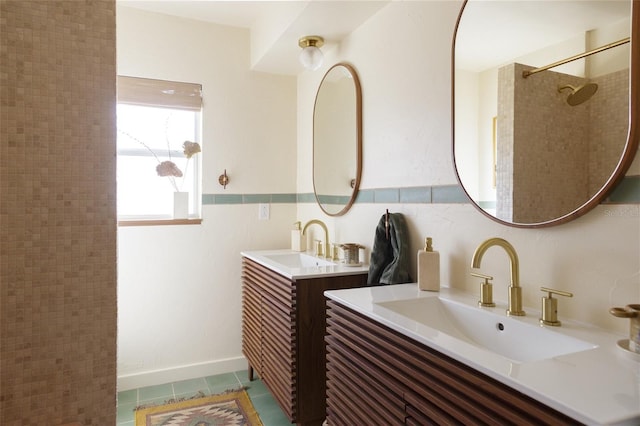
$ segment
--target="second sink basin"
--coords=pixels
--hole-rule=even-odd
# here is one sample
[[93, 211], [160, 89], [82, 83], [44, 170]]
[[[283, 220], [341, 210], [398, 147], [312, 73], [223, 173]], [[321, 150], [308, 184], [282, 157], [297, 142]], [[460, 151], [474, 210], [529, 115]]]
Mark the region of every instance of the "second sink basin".
[[376, 304], [399, 315], [434, 329], [451, 337], [482, 348], [514, 361], [522, 363], [542, 360], [562, 355], [593, 349], [596, 345], [535, 325], [451, 300], [438, 297], [423, 298], [383, 302]]
[[333, 266], [337, 264], [325, 259], [305, 254], [306, 253], [284, 253], [280, 254], [275, 254], [263, 255], [267, 258], [288, 268], [305, 268], [327, 266]]

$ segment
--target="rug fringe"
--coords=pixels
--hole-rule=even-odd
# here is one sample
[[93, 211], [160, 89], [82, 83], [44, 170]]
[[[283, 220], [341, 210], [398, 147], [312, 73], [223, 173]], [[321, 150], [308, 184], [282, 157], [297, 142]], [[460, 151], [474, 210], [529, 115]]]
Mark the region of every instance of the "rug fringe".
[[228, 389], [223, 392], [209, 395], [206, 395], [203, 391], [199, 391], [194, 395], [189, 397], [175, 398], [171, 398], [166, 400], [162, 403], [156, 402], [157, 403], [142, 404], [133, 408], [134, 412], [138, 410], [161, 405], [173, 404], [174, 403], [201, 398], [209, 396], [226, 395], [235, 392], [244, 391], [248, 389], [247, 385], [236, 388]]

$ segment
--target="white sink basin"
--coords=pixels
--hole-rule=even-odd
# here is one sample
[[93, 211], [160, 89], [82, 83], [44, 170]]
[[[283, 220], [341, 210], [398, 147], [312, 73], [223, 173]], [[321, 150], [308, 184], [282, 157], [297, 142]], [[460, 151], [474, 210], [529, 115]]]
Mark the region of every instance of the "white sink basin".
[[269, 254], [264, 256], [272, 261], [289, 268], [310, 268], [326, 266], [333, 266], [337, 264], [325, 259], [301, 253], [284, 253], [282, 254]]
[[384, 302], [376, 304], [399, 315], [427, 326], [451, 337], [482, 348], [514, 361], [522, 363], [542, 360], [595, 348], [596, 345], [535, 325], [479, 308], [443, 298], [430, 297], [424, 298]]

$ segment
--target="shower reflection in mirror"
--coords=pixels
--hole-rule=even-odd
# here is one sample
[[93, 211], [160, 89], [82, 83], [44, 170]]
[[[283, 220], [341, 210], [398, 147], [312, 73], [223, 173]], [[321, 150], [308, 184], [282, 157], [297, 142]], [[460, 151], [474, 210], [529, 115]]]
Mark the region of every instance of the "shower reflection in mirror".
[[[613, 172], [620, 158], [620, 145], [607, 143], [611, 140], [624, 141], [628, 127], [628, 109], [629, 75], [627, 69], [606, 74], [589, 80], [582, 77], [550, 71], [525, 80], [521, 77], [523, 69], [531, 68], [520, 64], [512, 64], [498, 70], [498, 108], [497, 133], [496, 216], [501, 219], [521, 223], [539, 222], [566, 214], [595, 195], [603, 183]], [[563, 87], [569, 88], [570, 94], [565, 94]]]
[[[476, 24], [489, 6], [493, 15], [508, 7], [527, 7], [503, 2], [469, 2], [466, 6], [473, 15], [462, 16], [456, 36], [455, 55], [455, 134], [454, 153], [459, 179], [472, 200], [489, 215], [510, 224], [536, 224], [554, 220], [570, 214], [593, 198], [616, 171], [627, 139], [629, 127], [630, 60], [629, 15], [596, 30], [590, 30], [529, 52], [522, 52], [499, 64], [491, 66], [487, 59], [496, 48], [482, 52], [472, 51], [478, 33]], [[501, 35], [505, 38], [513, 37], [513, 21], [511, 29]], [[564, 57], [559, 61], [537, 69], [536, 67]], [[485, 61], [482, 66], [471, 66], [474, 61]], [[616, 41], [607, 45], [598, 44], [612, 39]], [[591, 50], [585, 50], [585, 46], [597, 46]], [[519, 14], [526, 14], [526, 10], [518, 9]]]

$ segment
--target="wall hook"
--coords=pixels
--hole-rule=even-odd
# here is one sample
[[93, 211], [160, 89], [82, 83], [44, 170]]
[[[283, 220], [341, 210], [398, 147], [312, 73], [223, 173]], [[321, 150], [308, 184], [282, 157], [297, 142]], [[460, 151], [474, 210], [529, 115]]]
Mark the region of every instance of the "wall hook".
[[223, 186], [223, 187], [225, 190], [228, 183], [229, 185], [230, 180], [229, 175], [228, 177], [227, 173], [225, 168], [224, 171], [222, 175], [220, 175], [218, 180], [219, 184]]
[[385, 218], [385, 235], [387, 240], [389, 240], [390, 234], [390, 228], [389, 215], [389, 211], [390, 210], [386, 209]]

